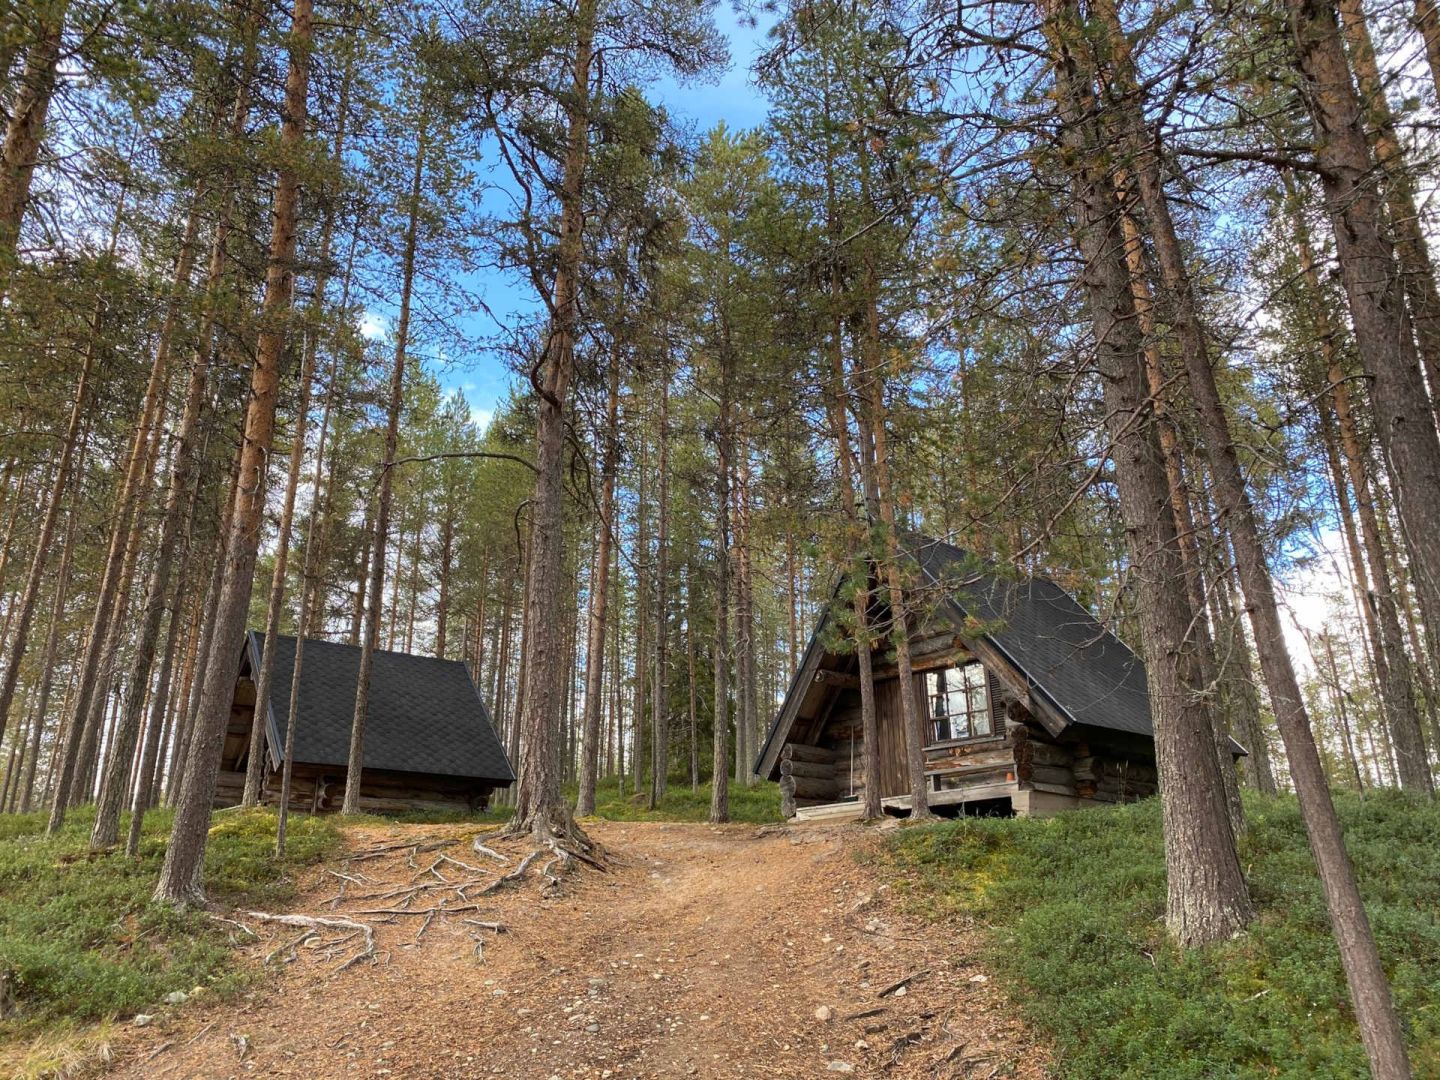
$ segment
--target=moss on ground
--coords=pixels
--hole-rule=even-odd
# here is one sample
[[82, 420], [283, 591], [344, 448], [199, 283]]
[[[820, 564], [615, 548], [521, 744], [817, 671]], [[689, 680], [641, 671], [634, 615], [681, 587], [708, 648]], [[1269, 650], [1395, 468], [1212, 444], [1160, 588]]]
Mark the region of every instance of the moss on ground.
[[[0, 1041], [24, 1037], [57, 1025], [129, 1016], [155, 1005], [169, 993], [201, 987], [220, 993], [245, 982], [245, 971], [236, 966], [225, 928], [201, 913], [177, 911], [151, 902], [172, 817], [165, 809], [147, 814], [139, 856], [133, 860], [118, 852], [91, 856], [86, 850], [94, 810], [72, 812], [58, 836], [46, 837], [43, 814], [0, 816], [0, 975], [8, 985], [10, 1008], [0, 1018]], [[291, 818], [287, 858], [277, 862], [273, 856], [275, 814], [264, 809], [217, 814], [208, 845], [205, 880], [208, 894], [220, 903], [262, 908], [281, 906], [294, 895], [293, 871], [323, 858], [338, 846], [339, 832], [331, 819], [298, 816]]]
[[[1159, 802], [1083, 811], [1041, 820], [968, 819], [902, 831], [890, 839], [885, 852], [914, 903], [934, 913], [966, 912], [986, 929], [988, 966], [1003, 979], [1029, 1022], [1055, 1040], [1057, 1076], [1070, 1080], [1229, 1080], [1351, 1078], [1368, 1075], [1312, 860], [1294, 798], [1247, 798], [1248, 831], [1240, 851], [1260, 916], [1249, 932], [1232, 942], [1185, 954], [1168, 943], [1164, 934], [1165, 878]], [[1440, 1077], [1440, 801], [1383, 793], [1338, 799], [1348, 844], [1404, 1023], [1417, 1076]]]

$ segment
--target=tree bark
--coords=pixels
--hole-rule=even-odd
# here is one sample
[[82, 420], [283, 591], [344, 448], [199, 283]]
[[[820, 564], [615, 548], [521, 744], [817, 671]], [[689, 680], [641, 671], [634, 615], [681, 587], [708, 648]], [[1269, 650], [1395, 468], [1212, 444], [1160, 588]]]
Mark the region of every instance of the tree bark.
[[[303, 462], [319, 335], [318, 323], [324, 313], [325, 296], [328, 283], [335, 210], [333, 201], [326, 209], [319, 242], [311, 315], [315, 323], [305, 335], [299, 374], [299, 398], [293, 425], [285, 491], [276, 545], [275, 558], [267, 604], [267, 617], [260, 666], [255, 678], [257, 696], [250, 737], [242, 804], [248, 807], [258, 805], [265, 772], [266, 743], [266, 721], [275, 661], [275, 648], [284, 601], [295, 504]], [[341, 85], [337, 114], [337, 128], [331, 153], [332, 160], [339, 163], [343, 158], [350, 83], [348, 75]]]
[[651, 805], [657, 805], [667, 792], [669, 760], [668, 638], [670, 625], [669, 612], [669, 384], [670, 378], [669, 365], [664, 363], [660, 371], [658, 489], [656, 575], [656, 619], [654, 629], [654, 666]]
[[[34, 791], [40, 751], [53, 686], [61, 631], [72, 572], [78, 527], [81, 484], [71, 485], [70, 504], [65, 534], [61, 547], [61, 559], [52, 596], [50, 617], [41, 669], [41, 679], [34, 723], [31, 734], [31, 746], [20, 798], [19, 813], [29, 813]], [[80, 458], [73, 467], [75, 474], [83, 474], [85, 447], [89, 434], [89, 422], [80, 438]]]
[[589, 601], [589, 617], [586, 653], [586, 681], [584, 694], [582, 759], [576, 810], [577, 817], [594, 814], [598, 764], [601, 712], [603, 705], [604, 654], [606, 643], [610, 579], [611, 551], [614, 533], [614, 497], [619, 454], [619, 408], [620, 360], [618, 349], [612, 357], [609, 371], [601, 487], [595, 551]]
[[34, 9], [36, 31], [10, 109], [3, 142], [0, 146], [0, 297], [8, 291], [10, 278], [17, 263], [20, 231], [29, 198], [32, 179], [38, 160], [48, 112], [54, 93], [69, 0], [41, 0]]
[[1440, 421], [1440, 361], [1440, 294], [1437, 290], [1435, 273], [1417, 204], [1416, 185], [1397, 133], [1394, 116], [1388, 102], [1370, 31], [1360, 0], [1338, 0], [1342, 30], [1346, 39], [1360, 97], [1368, 119], [1366, 127], [1373, 152], [1383, 174], [1382, 189], [1418, 350], [1429, 384], [1431, 413]]
[[[1375, 169], [1364, 129], [1363, 111], [1353, 85], [1340, 33], [1329, 0], [1286, 0], [1302, 91], [1316, 130], [1316, 158], [1327, 208], [1334, 227], [1341, 277], [1348, 299], [1354, 336], [1371, 388], [1377, 432], [1395, 490], [1396, 507], [1411, 565], [1412, 579], [1427, 630], [1440, 625], [1440, 537], [1433, 525], [1440, 517], [1440, 443], [1430, 411], [1393, 246], [1384, 229], [1382, 208], [1372, 185]], [[1393, 1069], [1409, 1067], [1383, 1016], [1378, 1027], [1367, 1028], [1367, 1038], [1378, 1040], [1373, 1068], [1388, 1077]]]
[[1202, 696], [1190, 627], [1195, 619], [1182, 586], [1184, 579], [1164, 462], [1154, 431], [1144, 361], [1113, 178], [1106, 171], [1108, 137], [1100, 121], [1094, 93], [1094, 71], [1082, 56], [1086, 45], [1078, 14], [1071, 0], [1047, 0], [1043, 5], [1062, 123], [1062, 133], [1075, 194], [1074, 215], [1077, 244], [1084, 259], [1083, 284], [1089, 300], [1099, 372], [1103, 385], [1114, 469], [1131, 558], [1130, 574], [1136, 582], [1154, 721], [1166, 841], [1168, 929], [1183, 946], [1192, 947], [1232, 937], [1250, 921], [1254, 914], [1238, 859], [1214, 751], [1213, 728]]
[[367, 608], [351, 732], [342, 813], [349, 815], [358, 813], [363, 770], [364, 742], [373, 654], [378, 645], [388, 537], [392, 504], [394, 463], [397, 456], [399, 424], [402, 406], [427, 143], [424, 128], [418, 133], [408, 201], [408, 217], [402, 261], [402, 286], [395, 335], [396, 342], [391, 376], [384, 449], [376, 497], [375, 524], [372, 540]]
[[729, 758], [728, 731], [730, 720], [730, 637], [729, 624], [731, 547], [730, 542], [730, 473], [731, 463], [730, 366], [727, 348], [722, 353], [717, 431], [715, 565], [715, 604], [713, 654], [714, 703], [713, 714], [712, 792], [709, 819], [712, 824], [729, 821]]
[[312, 42], [312, 0], [294, 0], [289, 37], [289, 63], [281, 112], [280, 161], [273, 204], [273, 220], [261, 313], [261, 328], [251, 377], [234, 517], [227, 537], [220, 603], [216, 612], [215, 640], [206, 670], [196, 730], [192, 739], [170, 839], [155, 895], [157, 901], [180, 906], [205, 904], [202, 871], [211, 807], [239, 661], [238, 647], [243, 634], [252, 586], [266, 496], [265, 467], [273, 435], [282, 360], [292, 296], [302, 148], [306, 123]]
[[532, 381], [537, 396], [536, 483], [531, 522], [528, 610], [526, 614], [524, 710], [519, 719], [525, 742], [511, 831], [531, 833], [538, 842], [550, 838], [558, 827], [568, 830], [573, 824], [559, 788], [555, 724], [560, 712], [563, 670], [560, 589], [564, 580], [564, 507], [565, 425], [579, 321], [579, 293], [584, 261], [584, 208], [592, 107], [591, 82], [598, 11], [596, 0], [580, 0], [575, 16], [570, 78], [563, 101], [566, 123], [565, 146], [559, 190], [559, 231], [548, 333]]
[[28, 646], [29, 634], [52, 545], [60, 511], [71, 476], [71, 470], [90, 390], [90, 380], [95, 358], [95, 349], [86, 350], [76, 384], [74, 399], [46, 507], [35, 542], [30, 566], [16, 616], [10, 629], [11, 636], [5, 659], [5, 670], [0, 679], [0, 738], [4, 737], [19, 678], [21, 662]]
[[90, 844], [92, 850], [108, 849], [118, 841], [119, 817], [124, 797], [125, 769], [133, 756], [144, 710], [145, 692], [150, 683], [151, 665], [158, 639], [176, 551], [188, 506], [193, 514], [193, 501], [189, 495], [192, 471], [197, 467], [197, 441], [209, 380], [208, 353], [199, 353], [193, 358], [182, 419], [177, 438], [160, 537], [142, 616], [132, 667], [127, 679], [128, 692], [122, 706], [121, 719], [112, 741]]

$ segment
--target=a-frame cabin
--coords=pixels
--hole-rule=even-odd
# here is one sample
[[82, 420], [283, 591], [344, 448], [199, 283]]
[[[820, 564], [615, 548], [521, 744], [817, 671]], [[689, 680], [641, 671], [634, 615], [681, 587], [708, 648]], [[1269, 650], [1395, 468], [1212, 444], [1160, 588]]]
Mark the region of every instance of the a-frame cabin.
[[[1031, 815], [1147, 797], [1158, 790], [1146, 675], [1141, 660], [1057, 584], [1041, 577], [1013, 578], [991, 572], [957, 548], [939, 541], [916, 537], [909, 545], [921, 622], [911, 633], [912, 693], [926, 723], [925, 761], [929, 805], [942, 812]], [[821, 619], [755, 764], [758, 775], [780, 781], [784, 815], [809, 818], [857, 816], [865, 780], [857, 657], [828, 611]], [[881, 795], [886, 812], [904, 813], [910, 805], [900, 681], [895, 667], [876, 650], [874, 683]]]

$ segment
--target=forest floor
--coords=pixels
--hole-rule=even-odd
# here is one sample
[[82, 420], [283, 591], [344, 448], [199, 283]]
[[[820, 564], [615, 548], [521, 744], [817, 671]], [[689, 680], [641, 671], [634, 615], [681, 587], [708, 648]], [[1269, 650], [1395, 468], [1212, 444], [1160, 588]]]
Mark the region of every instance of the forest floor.
[[[945, 1078], [1045, 1077], [1047, 1052], [1017, 1019], [1015, 1008], [977, 965], [978, 932], [960, 921], [939, 923], [900, 911], [880, 861], [854, 857], [884, 843], [877, 830], [850, 826], [765, 827], [642, 822], [588, 822], [586, 827], [608, 852], [607, 873], [576, 863], [549, 886], [532, 874], [514, 885], [478, 896], [482, 883], [507, 869], [471, 847], [480, 830], [460, 825], [367, 825], [346, 829], [344, 858], [306, 871], [291, 912], [356, 920], [359, 912], [392, 905], [406, 914], [362, 916], [376, 927], [377, 958], [346, 965], [361, 941], [328, 929], [291, 949], [305, 929], [234, 915], [257, 935], [235, 931], [252, 964], [284, 968], [238, 996], [161, 1007], [145, 1025], [122, 1024], [110, 1029], [108, 1075], [140, 1078], [283, 1077], [512, 1078], [817, 1077], [827, 1075]], [[474, 910], [427, 917], [419, 912], [442, 904]]]

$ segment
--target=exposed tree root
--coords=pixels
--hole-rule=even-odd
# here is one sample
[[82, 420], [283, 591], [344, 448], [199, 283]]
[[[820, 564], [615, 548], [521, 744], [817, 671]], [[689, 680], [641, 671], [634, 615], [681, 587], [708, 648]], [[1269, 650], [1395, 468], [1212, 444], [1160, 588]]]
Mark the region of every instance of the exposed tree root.
[[377, 956], [374, 932], [370, 926], [349, 919], [293, 914], [244, 911], [243, 915], [247, 918], [257, 921], [307, 929], [312, 935], [320, 930], [337, 930], [348, 931], [352, 937], [358, 934], [363, 939], [364, 947], [336, 970], [342, 971], [362, 960], [377, 961]]

